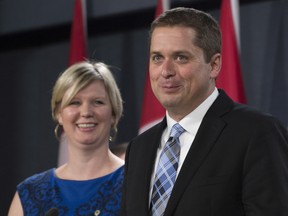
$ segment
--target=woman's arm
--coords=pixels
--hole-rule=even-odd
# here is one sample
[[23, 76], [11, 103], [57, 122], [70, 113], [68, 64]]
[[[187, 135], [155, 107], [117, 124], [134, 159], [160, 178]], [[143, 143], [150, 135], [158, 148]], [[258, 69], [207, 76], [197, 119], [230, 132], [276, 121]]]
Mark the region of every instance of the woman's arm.
[[8, 216], [23, 216], [24, 214], [23, 215], [23, 210], [19, 196], [17, 192], [16, 192], [13, 199], [11, 204], [10, 207], [8, 214]]

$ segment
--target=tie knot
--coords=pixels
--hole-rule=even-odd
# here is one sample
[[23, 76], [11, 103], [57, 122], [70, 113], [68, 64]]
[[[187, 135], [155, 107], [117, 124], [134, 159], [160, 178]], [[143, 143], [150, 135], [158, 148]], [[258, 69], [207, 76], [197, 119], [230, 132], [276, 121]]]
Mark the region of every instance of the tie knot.
[[180, 135], [186, 130], [178, 123], [177, 123], [173, 125], [170, 133], [170, 137], [173, 137], [173, 139], [176, 139], [180, 137]]

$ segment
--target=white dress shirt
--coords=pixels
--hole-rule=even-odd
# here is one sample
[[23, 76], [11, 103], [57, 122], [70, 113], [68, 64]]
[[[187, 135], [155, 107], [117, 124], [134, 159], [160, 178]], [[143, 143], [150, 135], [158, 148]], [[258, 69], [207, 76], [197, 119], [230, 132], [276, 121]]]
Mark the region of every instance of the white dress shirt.
[[[179, 123], [185, 130], [179, 138], [181, 150], [180, 151], [180, 155], [176, 179], [180, 171], [184, 161], [193, 142], [197, 132], [204, 117], [204, 116], [219, 94], [218, 89], [217, 91], [216, 87], [212, 94], [195, 109], [181, 120]], [[169, 136], [172, 126], [177, 122], [172, 119], [166, 111], [167, 126], [162, 135], [161, 142], [157, 151], [156, 159], [155, 161], [154, 170], [151, 176], [150, 193], [150, 201], [151, 199], [152, 191], [157, 167], [159, 160], [161, 151], [163, 150], [165, 144], [169, 138]]]

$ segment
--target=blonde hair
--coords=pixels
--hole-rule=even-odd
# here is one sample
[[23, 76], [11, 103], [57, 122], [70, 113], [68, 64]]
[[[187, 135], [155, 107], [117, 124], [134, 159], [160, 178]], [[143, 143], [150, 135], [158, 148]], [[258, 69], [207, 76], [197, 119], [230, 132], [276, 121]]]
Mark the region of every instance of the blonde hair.
[[[57, 80], [53, 88], [51, 102], [52, 116], [55, 122], [58, 123], [58, 117], [59, 112], [63, 107], [67, 106], [79, 91], [90, 84], [92, 81], [99, 80], [103, 81], [104, 85], [110, 101], [112, 109], [112, 114], [115, 118], [115, 121], [112, 127], [117, 132], [117, 126], [120, 119], [122, 115], [123, 109], [123, 101], [119, 89], [113, 76], [107, 65], [101, 62], [94, 62], [84, 61], [75, 64], [71, 66], [62, 73]], [[65, 101], [63, 101], [64, 94], [68, 93], [66, 98], [65, 96]]]

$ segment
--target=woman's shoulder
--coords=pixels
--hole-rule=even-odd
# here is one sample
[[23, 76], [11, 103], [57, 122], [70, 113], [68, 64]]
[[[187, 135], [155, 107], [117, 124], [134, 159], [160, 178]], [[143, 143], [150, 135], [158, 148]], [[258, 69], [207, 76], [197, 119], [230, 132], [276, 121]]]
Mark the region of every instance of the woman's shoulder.
[[119, 167], [111, 173], [107, 175], [108, 179], [112, 179], [118, 181], [123, 181], [124, 177], [124, 165], [122, 165]]
[[18, 187], [19, 187], [23, 186], [22, 187], [26, 185], [34, 185], [36, 184], [50, 181], [50, 179], [55, 175], [53, 174], [55, 169], [53, 168], [48, 170], [38, 173], [37, 173], [27, 178], [18, 185]]

